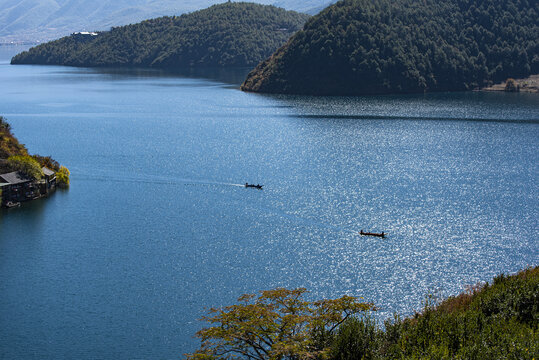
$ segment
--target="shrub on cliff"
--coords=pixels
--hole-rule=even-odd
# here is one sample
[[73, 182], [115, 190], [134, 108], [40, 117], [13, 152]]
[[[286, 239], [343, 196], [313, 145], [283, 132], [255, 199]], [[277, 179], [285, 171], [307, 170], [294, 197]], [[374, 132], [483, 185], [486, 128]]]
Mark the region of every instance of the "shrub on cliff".
[[70, 183], [70, 178], [69, 180], [70, 172], [66, 167], [62, 166], [61, 166], [57, 172], [56, 171], [57, 185], [62, 188], [66, 188], [69, 187]]

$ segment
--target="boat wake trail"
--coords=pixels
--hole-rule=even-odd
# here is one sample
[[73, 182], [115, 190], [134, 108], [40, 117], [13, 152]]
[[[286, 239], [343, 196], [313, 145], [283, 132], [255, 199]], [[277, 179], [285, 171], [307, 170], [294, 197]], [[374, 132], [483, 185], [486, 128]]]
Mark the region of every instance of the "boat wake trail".
[[222, 186], [245, 187], [245, 184], [240, 184], [212, 181], [167, 177], [159, 177], [142, 175], [138, 176], [116, 176], [96, 175], [82, 174], [78, 173], [71, 178], [75, 180], [90, 181], [110, 182], [123, 183], [137, 183], [144, 184], [165, 185], [204, 186]]
[[[167, 186], [194, 186], [217, 187], [234, 187], [245, 188], [245, 184], [241, 184], [225, 182], [169, 177], [161, 176], [151, 176], [143, 174], [130, 175], [122, 176], [123, 175], [110, 176], [106, 174], [91, 174], [77, 171], [73, 171], [72, 180], [107, 183], [121, 183], [144, 184]], [[325, 219], [318, 219], [298, 213], [287, 211], [270, 206], [257, 204], [258, 210], [266, 213], [270, 213], [298, 224], [325, 229], [334, 232], [338, 232], [344, 234], [359, 235], [359, 230], [350, 228], [346, 225], [335, 225], [331, 224]]]

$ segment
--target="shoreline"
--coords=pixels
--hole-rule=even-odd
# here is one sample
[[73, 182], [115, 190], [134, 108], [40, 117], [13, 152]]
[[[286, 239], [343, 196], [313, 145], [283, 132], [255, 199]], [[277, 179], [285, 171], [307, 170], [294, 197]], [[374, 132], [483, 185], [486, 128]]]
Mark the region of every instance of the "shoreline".
[[[535, 93], [539, 93], [539, 74], [537, 75], [530, 75], [529, 77], [520, 79], [513, 79], [519, 88], [520, 89], [516, 92]], [[478, 89], [477, 91], [485, 91], [489, 92], [494, 91], [500, 91], [505, 92], [506, 82], [506, 81], [500, 83], [494, 84], [490, 86]]]

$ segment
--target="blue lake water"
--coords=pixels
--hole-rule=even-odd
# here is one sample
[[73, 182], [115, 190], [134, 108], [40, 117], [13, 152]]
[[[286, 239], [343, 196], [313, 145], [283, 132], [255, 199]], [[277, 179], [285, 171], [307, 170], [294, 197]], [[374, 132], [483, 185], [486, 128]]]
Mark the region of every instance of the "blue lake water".
[[[497, 274], [514, 272], [539, 262], [539, 94], [468, 93], [365, 97], [333, 97], [273, 96], [243, 93], [237, 89], [245, 70], [166, 74], [155, 71], [119, 71], [40, 66], [12, 66], [7, 63], [14, 50], [0, 47], [0, 115], [7, 117], [17, 138], [33, 153], [52, 156], [71, 170], [71, 188], [17, 209], [0, 211], [0, 359], [88, 359], [179, 358], [199, 345], [193, 334], [203, 325], [197, 320], [207, 307], [232, 303], [240, 294], [278, 287], [307, 287], [312, 298], [358, 295], [380, 306], [379, 319], [419, 309], [428, 291], [447, 296], [461, 292], [466, 285], [489, 280]], [[359, 230], [388, 232], [387, 239], [360, 237]], [[245, 182], [265, 184], [262, 191], [240, 187]]]

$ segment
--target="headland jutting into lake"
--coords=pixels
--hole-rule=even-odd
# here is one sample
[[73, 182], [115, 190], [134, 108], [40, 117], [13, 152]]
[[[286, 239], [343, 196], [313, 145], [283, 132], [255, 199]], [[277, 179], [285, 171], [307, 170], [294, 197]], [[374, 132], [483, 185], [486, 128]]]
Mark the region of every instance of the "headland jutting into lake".
[[12, 64], [32, 64], [95, 67], [142, 67], [163, 68], [202, 67], [253, 67], [285, 43], [289, 37], [303, 26], [309, 15], [286, 10], [272, 6], [241, 2], [227, 2], [202, 10], [179, 16], [164, 17], [148, 20], [135, 24], [112, 28], [110, 31], [88, 32], [77, 32], [69, 36], [37, 46], [15, 56], [12, 60]]
[[12, 133], [10, 124], [0, 115], [0, 206], [10, 208], [20, 206], [21, 202], [37, 199], [48, 195], [54, 191], [57, 187], [69, 187], [69, 170], [59, 164], [49, 156], [45, 157], [37, 155], [29, 155], [26, 147], [19, 142]]
[[408, 0], [342, 0], [328, 7], [314, 17], [282, 47], [250, 73], [242, 86], [242, 90], [266, 93], [324, 95], [352, 95], [471, 90], [511, 78], [520, 78], [539, 73], [539, 64], [537, 19], [539, 15], [538, 2], [511, 0], [501, 2], [469, 0], [430, 1], [420, 2]]

